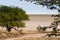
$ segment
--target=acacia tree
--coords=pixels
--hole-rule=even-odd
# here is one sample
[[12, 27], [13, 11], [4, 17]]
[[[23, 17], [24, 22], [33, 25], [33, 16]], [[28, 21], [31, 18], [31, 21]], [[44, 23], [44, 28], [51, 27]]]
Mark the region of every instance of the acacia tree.
[[9, 33], [13, 27], [25, 27], [25, 23], [24, 22], [25, 20], [29, 20], [29, 17], [23, 9], [18, 7], [5, 6], [0, 6], [0, 26], [2, 27], [6, 27]]

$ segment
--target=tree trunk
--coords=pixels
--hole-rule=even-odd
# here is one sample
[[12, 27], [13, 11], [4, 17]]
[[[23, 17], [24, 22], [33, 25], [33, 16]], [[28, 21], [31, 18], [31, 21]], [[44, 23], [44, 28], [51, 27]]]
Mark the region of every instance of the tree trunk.
[[11, 30], [12, 29], [7, 27], [7, 31], [10, 32]]
[[7, 31], [10, 32], [12, 28], [13, 27], [10, 27], [6, 24]]

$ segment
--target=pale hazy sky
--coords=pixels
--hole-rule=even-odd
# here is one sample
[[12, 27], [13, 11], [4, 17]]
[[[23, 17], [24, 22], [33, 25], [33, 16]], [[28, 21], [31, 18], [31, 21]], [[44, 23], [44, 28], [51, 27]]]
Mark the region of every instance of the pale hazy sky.
[[57, 10], [52, 10], [45, 8], [47, 7], [42, 7], [41, 5], [37, 5], [29, 2], [23, 1], [22, 2], [19, 0], [0, 0], [0, 5], [4, 5], [11, 6], [17, 6], [25, 10], [27, 14], [58, 14]]

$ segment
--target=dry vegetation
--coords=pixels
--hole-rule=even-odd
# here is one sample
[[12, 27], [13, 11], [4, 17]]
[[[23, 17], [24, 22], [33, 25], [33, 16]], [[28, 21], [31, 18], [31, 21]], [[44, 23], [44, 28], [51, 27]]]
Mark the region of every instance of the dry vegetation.
[[[15, 38], [10, 39], [11, 40], [60, 40], [60, 37], [36, 37], [38, 36], [34, 37], [30, 36], [32, 37], [28, 36], [30, 37], [24, 36], [26, 37], [22, 36], [24, 37], [19, 38], [21, 37]], [[6, 39], [6, 40], [10, 40], [8, 39]]]
[[12, 38], [19, 37], [17, 36], [21, 37], [23, 33], [22, 33], [18, 31], [13, 30], [10, 32], [9, 32], [6, 30], [1, 30], [0, 28], [0, 40], [3, 39]]
[[[60, 37], [47, 37], [45, 36], [45, 37], [37, 37], [41, 35], [37, 35], [36, 37], [35, 34], [33, 36], [31, 35], [31, 36], [29, 35], [27, 36], [27, 35], [21, 37], [10, 39], [10, 40], [60, 40]], [[7, 40], [9, 40], [8, 38]], [[33, 36], [34, 36], [34, 37]]]
[[19, 29], [19, 31], [13, 30], [10, 32], [9, 32], [5, 29], [4, 28], [0, 28], [0, 40], [2, 39], [3, 40], [9, 38], [14, 38], [23, 36], [27, 34], [36, 34], [38, 32], [34, 30], [24, 30], [20, 31]]
[[40, 35], [43, 33], [38, 33], [35, 29], [34, 31], [32, 30], [24, 30], [21, 32], [13, 30], [10, 32], [5, 31], [7, 30], [0, 30], [0, 40], [60, 40], [60, 37], [54, 37], [54, 36], [49, 38], [49, 37], [41, 35], [43, 36]]

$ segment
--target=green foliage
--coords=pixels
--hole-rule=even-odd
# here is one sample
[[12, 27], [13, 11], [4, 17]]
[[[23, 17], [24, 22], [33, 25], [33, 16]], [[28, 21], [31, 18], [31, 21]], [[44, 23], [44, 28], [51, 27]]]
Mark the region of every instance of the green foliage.
[[29, 17], [26, 13], [22, 8], [17, 7], [5, 6], [0, 6], [0, 26], [3, 27], [8, 27], [6, 28], [10, 27], [9, 28], [13, 27], [11, 28], [16, 27], [25, 27], [25, 23], [24, 22], [25, 20], [29, 20]]

